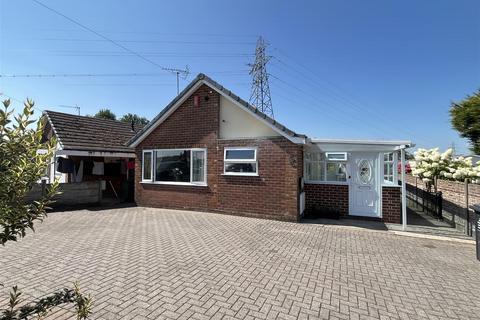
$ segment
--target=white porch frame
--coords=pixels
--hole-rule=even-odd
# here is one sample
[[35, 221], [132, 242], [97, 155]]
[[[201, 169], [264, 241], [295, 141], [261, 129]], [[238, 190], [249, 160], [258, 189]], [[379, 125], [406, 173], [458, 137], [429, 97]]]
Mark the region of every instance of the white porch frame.
[[[382, 152], [386, 153], [400, 151], [401, 175], [401, 205], [402, 229], [406, 231], [407, 225], [406, 179], [405, 166], [405, 149], [416, 146], [411, 141], [401, 140], [353, 140], [331, 139], [309, 139], [309, 145], [318, 147], [321, 152]], [[383, 175], [380, 175], [380, 192], [382, 192], [384, 186], [388, 186], [383, 183]], [[379, 171], [383, 170], [382, 161], [379, 161]], [[336, 184], [332, 182], [321, 182], [327, 184]], [[306, 181], [306, 183], [317, 183], [315, 182], [310, 182]], [[380, 197], [380, 209], [381, 207], [381, 195]], [[394, 168], [395, 173], [398, 168]]]
[[407, 202], [406, 195], [406, 184], [405, 163], [405, 146], [400, 147], [401, 157], [401, 171], [402, 189], [402, 193], [401, 191], [402, 197], [402, 230], [405, 231], [407, 227], [407, 215], [406, 200]]

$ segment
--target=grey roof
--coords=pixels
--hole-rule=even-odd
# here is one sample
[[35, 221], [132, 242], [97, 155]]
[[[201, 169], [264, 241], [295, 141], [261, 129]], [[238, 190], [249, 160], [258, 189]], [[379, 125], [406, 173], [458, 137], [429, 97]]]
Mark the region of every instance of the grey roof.
[[[68, 150], [102, 151], [111, 152], [133, 152], [132, 148], [126, 146], [126, 142], [135, 135], [130, 123], [113, 120], [82, 116], [52, 111], [44, 111], [43, 114], [52, 128], [63, 149]], [[140, 130], [142, 126], [136, 125]]]
[[166, 113], [193, 87], [200, 81], [204, 81], [212, 87], [217, 89], [238, 102], [251, 112], [259, 116], [283, 132], [285, 135], [296, 138], [306, 138], [306, 136], [302, 134], [298, 134], [268, 116], [255, 107], [239, 97], [232, 92], [209, 77], [202, 73], [201, 73], [196, 76], [196, 78], [183, 90], [154, 118], [141, 130], [126, 143], [130, 145], [140, 138], [146, 131], [162, 118], [162, 116]]

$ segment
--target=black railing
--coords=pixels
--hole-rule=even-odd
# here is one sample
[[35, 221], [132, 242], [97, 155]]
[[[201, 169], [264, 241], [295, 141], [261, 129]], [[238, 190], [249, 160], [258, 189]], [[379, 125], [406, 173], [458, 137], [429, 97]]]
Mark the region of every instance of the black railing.
[[416, 206], [425, 212], [431, 215], [440, 220], [443, 220], [443, 199], [442, 192], [429, 192], [409, 184], [407, 184], [407, 198], [411, 201], [415, 202]]
[[479, 260], [480, 262], [480, 204], [477, 204], [470, 207], [475, 211], [475, 229], [476, 247], [476, 252], [477, 260]]

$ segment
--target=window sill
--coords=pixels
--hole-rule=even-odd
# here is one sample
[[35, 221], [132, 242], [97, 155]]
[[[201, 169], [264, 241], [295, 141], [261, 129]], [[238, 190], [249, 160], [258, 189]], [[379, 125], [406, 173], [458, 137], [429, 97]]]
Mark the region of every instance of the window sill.
[[222, 176], [234, 176], [251, 177], [257, 177], [260, 175], [257, 173], [223, 173]]
[[306, 181], [303, 183], [308, 184], [317, 184], [334, 185], [349, 185], [349, 182], [345, 181]]
[[183, 186], [205, 187], [209, 186], [205, 183], [198, 183], [180, 182], [162, 182], [154, 181], [156, 182], [148, 181], [140, 181], [141, 184], [161, 185]]
[[382, 184], [382, 187], [386, 187], [397, 188], [401, 188], [401, 185], [389, 184], [386, 183]]

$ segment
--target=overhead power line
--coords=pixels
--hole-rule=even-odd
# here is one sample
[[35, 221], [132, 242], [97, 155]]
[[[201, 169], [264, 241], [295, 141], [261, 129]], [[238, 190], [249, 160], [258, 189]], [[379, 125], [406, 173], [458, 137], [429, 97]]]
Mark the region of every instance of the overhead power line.
[[[21, 104], [22, 106], [25, 102], [10, 95], [9, 95], [2, 91], [0, 91], [0, 96], [5, 96], [9, 99]], [[34, 105], [34, 109], [36, 109], [41, 112], [43, 112], [43, 110], [35, 106]]]
[[[181, 36], [186, 36], [184, 37], [192, 36], [199, 37], [197, 36], [216, 37], [239, 38], [246, 38], [257, 39], [259, 35], [251, 34], [243, 34], [221, 33], [209, 33], [195, 32], [191, 33], [183, 32], [169, 32], [147, 31], [131, 31], [133, 30], [124, 31], [114, 30], [116, 31], [108, 30], [96, 30], [106, 34], [130, 34], [151, 35], [174, 36], [176, 37]], [[74, 29], [54, 28], [40, 28], [37, 30], [44, 31], [48, 31], [65, 32], [70, 33], [78, 30]]]
[[[34, 2], [52, 12], [60, 16], [93, 34], [114, 45], [122, 49], [155, 66], [159, 68], [164, 71], [171, 72], [168, 68], [163, 66], [135, 51], [104, 35], [87, 26], [72, 18], [71, 18], [55, 9], [52, 8], [37, 0], [31, 0]], [[188, 75], [188, 70], [183, 70], [182, 73]]]
[[[150, 40], [128, 39], [117, 40], [107, 39], [94, 39], [72, 38], [45, 38], [41, 40], [48, 41], [57, 41], [80, 42], [103, 42], [107, 41], [111, 42], [113, 41], [116, 43], [160, 43], [179, 44], [212, 45], [212, 44], [235, 45], [254, 45], [256, 42], [246, 42], [224, 41], [193, 41], [171, 40]], [[36, 1], [38, 0], [31, 0]]]
[[[278, 82], [294, 90], [299, 93], [301, 93], [297, 95], [304, 100], [307, 98], [311, 100], [307, 103], [313, 106], [319, 110], [323, 112], [322, 116], [328, 117], [344, 124], [348, 126], [352, 126], [352, 123], [345, 121], [342, 117], [336, 116], [339, 113], [334, 111], [337, 109], [326, 101], [311, 93], [310, 91], [304, 90], [295, 85], [280, 78], [272, 74], [269, 75], [275, 80], [273, 83], [274, 84]], [[359, 118], [354, 116], [357, 116], [353, 113], [349, 118], [357, 118], [357, 120], [362, 120]], [[374, 128], [383, 134], [387, 131], [382, 131], [379, 127]], [[333, 112], [325, 112], [328, 107]], [[319, 103], [321, 103], [321, 108], [319, 104]], [[361, 123], [360, 121], [357, 123]]]
[[[371, 114], [369, 115], [381, 121], [376, 123], [388, 123], [388, 127], [394, 126], [396, 130], [401, 132], [409, 136], [415, 136], [415, 134], [403, 127], [393, 122], [382, 114], [375, 111], [356, 100], [343, 89], [340, 88], [336, 85], [326, 79], [321, 78], [310, 69], [300, 62], [297, 61], [278, 48], [273, 49], [285, 57], [299, 66], [312, 76], [308, 75], [294, 67], [288, 64], [284, 61], [276, 57], [272, 57], [281, 64], [281, 65], [294, 71], [315, 86], [328, 90], [334, 98], [341, 102], [347, 107], [358, 112], [365, 113], [365, 112]], [[430, 137], [423, 136], [420, 138], [416, 138], [431, 143], [434, 141]], [[329, 86], [321, 85], [319, 81], [314, 79], [315, 78], [324, 82]]]
[[[0, 78], [66, 78], [99, 77], [151, 77], [166, 76], [169, 74], [161, 73], [57, 73], [55, 74], [0, 74]], [[209, 72], [201, 71], [209, 74], [226, 74], [230, 76], [235, 75], [247, 76], [249, 70], [233, 70], [229, 71], [213, 71]], [[200, 72], [194, 71], [196, 73]]]
[[165, 76], [168, 74], [160, 73], [129, 73], [109, 74], [105, 73], [105, 74], [73, 73], [59, 73], [57, 74], [0, 74], [0, 78], [44, 78], [67, 77], [140, 77], [161, 76]]
[[[141, 52], [142, 55], [152, 57], [170, 57], [193, 58], [240, 58], [251, 57], [255, 54], [235, 53], [203, 53], [167, 52]], [[132, 56], [130, 53], [117, 51], [118, 52], [100, 51], [75, 51], [60, 50], [58, 51], [48, 52], [43, 55], [60, 56], [69, 56], [94, 57], [103, 57]]]

